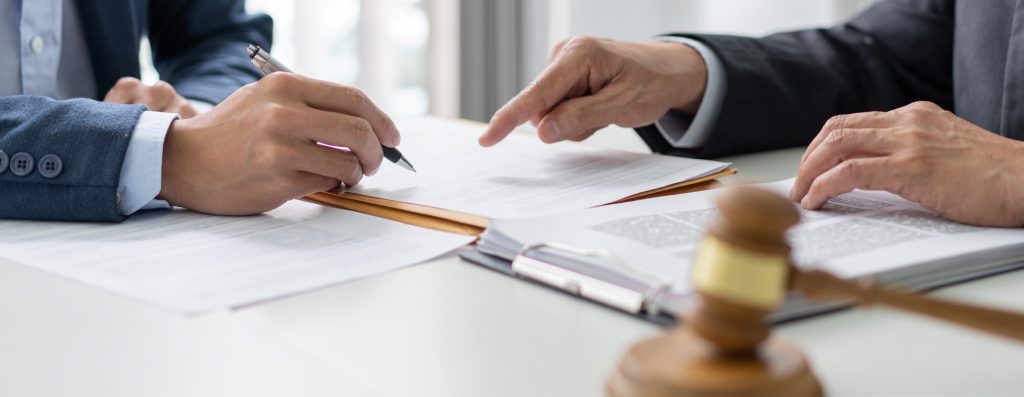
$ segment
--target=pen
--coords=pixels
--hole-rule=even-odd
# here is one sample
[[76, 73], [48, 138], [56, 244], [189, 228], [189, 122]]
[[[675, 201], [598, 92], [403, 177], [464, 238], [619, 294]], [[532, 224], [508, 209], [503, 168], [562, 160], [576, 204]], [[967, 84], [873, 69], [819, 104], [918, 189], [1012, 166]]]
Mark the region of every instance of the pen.
[[[250, 44], [247, 48], [251, 61], [264, 75], [268, 75], [274, 72], [280, 71], [282, 72], [293, 73], [292, 71], [277, 60], [259, 46]], [[385, 158], [394, 163], [410, 171], [416, 172], [412, 165], [402, 154], [398, 149], [381, 145], [383, 152]]]

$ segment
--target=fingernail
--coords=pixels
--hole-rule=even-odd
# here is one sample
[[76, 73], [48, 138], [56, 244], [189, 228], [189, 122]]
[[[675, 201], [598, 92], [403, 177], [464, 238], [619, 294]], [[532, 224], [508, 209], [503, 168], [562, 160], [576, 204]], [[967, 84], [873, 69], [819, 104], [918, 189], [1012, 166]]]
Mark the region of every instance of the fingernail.
[[562, 132], [557, 122], [558, 121], [551, 121], [547, 123], [549, 127], [547, 130], [548, 140], [552, 142], [560, 140], [562, 136]]

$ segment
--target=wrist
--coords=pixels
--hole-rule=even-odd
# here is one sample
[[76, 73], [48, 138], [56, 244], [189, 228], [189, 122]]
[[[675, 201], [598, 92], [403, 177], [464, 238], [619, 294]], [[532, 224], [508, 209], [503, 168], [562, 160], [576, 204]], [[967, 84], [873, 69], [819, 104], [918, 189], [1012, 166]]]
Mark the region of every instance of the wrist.
[[674, 99], [672, 108], [692, 115], [696, 114], [702, 103], [708, 83], [708, 68], [704, 59], [698, 51], [689, 45], [682, 45], [678, 43], [667, 43], [673, 46], [673, 62], [682, 67], [674, 85], [674, 90], [677, 95]]
[[1012, 202], [1016, 209], [1014, 214], [1017, 220], [1016, 227], [1024, 227], [1024, 183], [1020, 183], [1021, 179], [1024, 178], [1024, 142], [1012, 139], [1007, 139], [1012, 143], [1009, 157], [1014, 163], [1013, 171], [1009, 173], [1009, 178], [1008, 185], [1016, 190], [1012, 193], [1015, 198]]

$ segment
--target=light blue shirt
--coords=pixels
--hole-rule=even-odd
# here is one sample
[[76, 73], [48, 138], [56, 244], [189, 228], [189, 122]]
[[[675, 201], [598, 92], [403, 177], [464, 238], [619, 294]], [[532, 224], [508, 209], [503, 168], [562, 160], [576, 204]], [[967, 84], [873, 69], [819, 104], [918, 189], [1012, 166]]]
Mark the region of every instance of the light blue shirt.
[[695, 49], [702, 57], [707, 68], [708, 76], [704, 95], [700, 107], [691, 120], [677, 111], [671, 111], [656, 122], [655, 125], [660, 133], [673, 147], [683, 149], [695, 149], [703, 146], [712, 130], [721, 110], [722, 103], [727, 89], [727, 84], [724, 67], [719, 57], [709, 48], [699, 41], [681, 37], [663, 36], [658, 40], [679, 42]]
[[[75, 4], [73, 0], [0, 0], [0, 9], [3, 15], [0, 25], [0, 96], [21, 95], [43, 96], [58, 99], [98, 97], [90, 58]], [[118, 187], [120, 212], [126, 216], [143, 209], [169, 207], [165, 201], [155, 200], [161, 189], [162, 153], [164, 140], [171, 124], [178, 116], [174, 114], [154, 112], [144, 112], [137, 124], [129, 143]]]

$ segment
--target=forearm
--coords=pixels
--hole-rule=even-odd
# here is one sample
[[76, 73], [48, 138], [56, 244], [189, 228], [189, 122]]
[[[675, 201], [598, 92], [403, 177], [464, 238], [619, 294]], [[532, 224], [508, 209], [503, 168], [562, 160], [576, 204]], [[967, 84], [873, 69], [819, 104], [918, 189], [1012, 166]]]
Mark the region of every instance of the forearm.
[[664, 152], [679, 152], [706, 157], [803, 145], [810, 141], [828, 118], [834, 115], [872, 110], [889, 110], [917, 100], [928, 100], [949, 108], [952, 96], [950, 63], [952, 47], [951, 34], [952, 14], [946, 1], [922, 1], [886, 2], [878, 5], [842, 26], [826, 30], [810, 30], [777, 34], [761, 38], [712, 35], [676, 35], [699, 41], [711, 49], [721, 61], [728, 87], [722, 99], [721, 110], [700, 146], [682, 149], [657, 142], [651, 147]]
[[[722, 59], [723, 71], [728, 87], [721, 99], [720, 111], [701, 145], [693, 150], [700, 157], [715, 157], [729, 154], [768, 150], [808, 144], [829, 117], [840, 114], [872, 110], [888, 110], [906, 103], [910, 96], [895, 80], [891, 70], [881, 62], [862, 62], [866, 58], [877, 58], [879, 54], [862, 42], [868, 37], [858, 32], [808, 31], [781, 34], [759, 39], [729, 36], [695, 35], [690, 37], [706, 44]], [[827, 46], [813, 44], [829, 42]]]
[[694, 91], [698, 95], [694, 105], [687, 108], [674, 109], [650, 126], [642, 127], [636, 130], [654, 152], [681, 155], [690, 155], [703, 147], [721, 112], [722, 101], [727, 88], [726, 78], [721, 60], [709, 47], [698, 41], [686, 38], [666, 36], [659, 38], [664, 41], [674, 41], [689, 48], [701, 58], [706, 77], [704, 86]]
[[[167, 2], [160, 7], [151, 9], [150, 39], [154, 48], [154, 63], [162, 78], [173, 85], [181, 95], [189, 99], [215, 104], [220, 102], [240, 87], [259, 79], [259, 74], [251, 65], [243, 48], [252, 43], [271, 48], [273, 21], [266, 15], [245, 14], [244, 2], [239, 0], [212, 0], [199, 2]], [[172, 19], [166, 15], [176, 15]]]
[[[10, 164], [0, 177], [0, 217], [12, 219], [99, 221], [119, 221], [125, 219], [119, 207], [121, 199], [119, 188], [121, 170], [133, 130], [146, 107], [139, 105], [111, 105], [83, 99], [59, 101], [41, 97], [13, 96], [0, 98], [0, 147], [11, 159], [18, 153], [24, 153], [32, 158], [31, 166], [15, 173], [17, 164]], [[40, 168], [40, 162], [47, 154], [60, 158], [61, 166], [59, 172], [55, 175]]]

